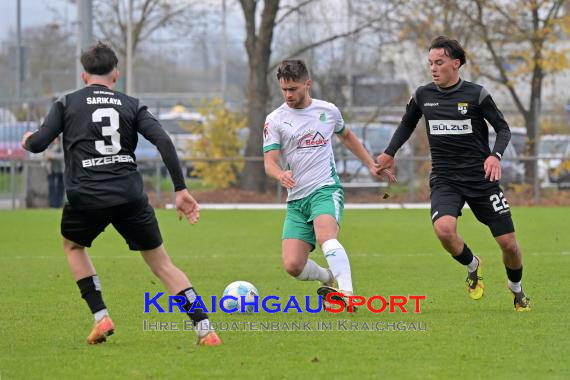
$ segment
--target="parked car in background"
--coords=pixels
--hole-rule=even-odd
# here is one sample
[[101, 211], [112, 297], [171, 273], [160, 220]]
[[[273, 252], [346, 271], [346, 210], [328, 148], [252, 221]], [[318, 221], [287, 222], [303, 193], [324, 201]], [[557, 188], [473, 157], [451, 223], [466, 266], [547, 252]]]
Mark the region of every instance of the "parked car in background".
[[0, 107], [0, 124], [12, 123], [16, 123], [17, 119], [13, 112], [9, 109]]
[[8, 160], [20, 160], [26, 158], [26, 151], [21, 146], [21, 141], [23, 134], [27, 131], [36, 131], [39, 125], [35, 122], [13, 122], [8, 122], [0, 123], [0, 161], [2, 162], [2, 166], [6, 166]]
[[[179, 159], [184, 160], [186, 172], [188, 176], [192, 171], [192, 166], [188, 159], [191, 155], [190, 148], [190, 141], [196, 140], [199, 136], [195, 133], [196, 127], [204, 123], [204, 117], [198, 112], [189, 111], [184, 107], [180, 106], [176, 106], [169, 111], [158, 115], [158, 119], [162, 127], [171, 138], [176, 149]], [[135, 154], [139, 167], [143, 172], [147, 172], [153, 169], [154, 165], [145, 163], [145, 161], [156, 159], [161, 157], [155, 146], [139, 134], [137, 146], [135, 150]]]
[[[375, 123], [351, 123], [346, 125], [360, 140], [374, 159], [385, 150], [389, 143], [391, 138], [395, 131], [397, 126], [393, 124]], [[376, 182], [377, 180], [371, 176], [366, 166], [356, 157], [339, 141], [333, 141], [333, 148], [337, 168], [337, 172], [341, 180], [348, 182]], [[399, 182], [407, 182], [411, 176], [406, 169], [405, 158], [409, 157], [413, 154], [409, 143], [405, 143], [396, 155], [397, 175]]]
[[137, 162], [141, 161], [157, 159], [161, 157], [156, 147], [142, 136], [141, 134], [138, 134], [138, 141], [137, 146], [135, 150], [135, 154]]
[[[526, 145], [527, 137], [527, 133], [526, 128], [522, 127], [510, 127], [511, 135], [510, 142], [516, 152], [517, 156], [524, 156], [525, 154]], [[496, 134], [494, 130], [491, 126], [490, 133]]]
[[164, 129], [170, 136], [175, 146], [180, 158], [185, 159], [191, 156], [189, 145], [190, 141], [193, 141], [197, 139], [196, 129], [206, 121], [200, 113], [188, 110], [181, 106], [176, 106], [169, 112], [160, 114], [158, 117], [160, 123]]
[[544, 187], [554, 186], [561, 181], [561, 177], [563, 177], [565, 183], [567, 175], [565, 173], [570, 165], [567, 161], [570, 160], [570, 135], [545, 135], [541, 137], [539, 145], [539, 177], [541, 181], [541, 185]]
[[[515, 147], [515, 142], [521, 140], [513, 137], [514, 136], [520, 136], [520, 134], [514, 133], [511, 130], [511, 139], [504, 152], [502, 160], [501, 159], [502, 176], [500, 183], [504, 185], [513, 184], [520, 184], [524, 183], [525, 177], [525, 172], [524, 163], [519, 159], [520, 153], [518, 153]], [[496, 131], [491, 127], [489, 127], [489, 147], [492, 151], [496, 140]], [[524, 149], [524, 138], [522, 141], [522, 149]]]

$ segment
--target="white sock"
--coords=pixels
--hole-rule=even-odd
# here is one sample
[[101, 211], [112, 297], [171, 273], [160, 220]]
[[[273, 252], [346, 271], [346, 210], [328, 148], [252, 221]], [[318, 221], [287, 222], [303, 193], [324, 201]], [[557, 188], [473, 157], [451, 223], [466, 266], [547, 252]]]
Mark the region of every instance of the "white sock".
[[196, 324], [195, 329], [196, 334], [201, 338], [208, 334], [210, 332], [214, 330], [210, 328], [210, 323], [209, 319], [204, 319]]
[[108, 316], [109, 314], [106, 308], [105, 308], [93, 314], [96, 322], [100, 322], [103, 318], [104, 316]]
[[340, 290], [351, 292], [353, 291], [351, 272], [349, 260], [345, 250], [338, 240], [334, 239], [331, 239], [324, 242], [321, 247], [324, 255], [334, 276], [338, 282]]
[[508, 286], [512, 291], [516, 293], [520, 293], [522, 290], [522, 288], [521, 281], [517, 282], [511, 282], [509, 279], [508, 282]]
[[310, 259], [308, 259], [306, 264], [301, 273], [295, 279], [303, 281], [314, 280], [318, 280], [324, 283], [329, 281], [330, 279], [329, 273], [326, 269], [321, 267], [317, 263]]
[[479, 262], [476, 256], [473, 256], [473, 259], [471, 263], [467, 265], [467, 268], [469, 272], [473, 272], [477, 270], [479, 263]]

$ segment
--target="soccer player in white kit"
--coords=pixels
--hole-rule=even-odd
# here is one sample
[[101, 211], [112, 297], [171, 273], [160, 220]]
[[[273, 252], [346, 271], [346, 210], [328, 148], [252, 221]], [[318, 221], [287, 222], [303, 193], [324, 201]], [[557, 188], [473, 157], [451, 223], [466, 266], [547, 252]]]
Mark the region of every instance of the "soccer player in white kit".
[[[353, 285], [349, 260], [345, 249], [337, 239], [344, 206], [344, 191], [336, 171], [332, 145], [333, 134], [367, 166], [372, 176], [379, 178], [386, 177], [391, 181], [395, 181], [395, 177], [389, 170], [376, 174], [378, 167], [361, 142], [345, 125], [340, 111], [333, 103], [311, 98], [309, 92], [312, 84], [305, 63], [301, 60], [285, 60], [278, 66], [277, 77], [286, 102], [268, 115], [264, 127], [264, 139], [263, 143], [265, 171], [267, 175], [279, 181], [288, 191], [287, 208], [282, 237], [282, 255], [284, 268], [292, 276], [300, 281], [319, 280], [322, 284], [317, 293], [325, 299], [327, 294], [340, 291], [344, 296], [342, 300], [353, 294]], [[330, 268], [325, 269], [309, 258], [309, 254], [315, 247], [318, 242]], [[282, 168], [280, 162], [282, 154], [287, 167]], [[333, 286], [338, 281], [338, 290]]]

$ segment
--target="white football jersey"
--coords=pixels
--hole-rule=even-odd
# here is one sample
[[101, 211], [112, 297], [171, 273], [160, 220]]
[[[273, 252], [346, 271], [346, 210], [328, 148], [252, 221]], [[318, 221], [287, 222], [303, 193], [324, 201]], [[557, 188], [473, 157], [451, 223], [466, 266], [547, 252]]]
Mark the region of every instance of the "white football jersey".
[[263, 134], [264, 135], [263, 148], [264, 152], [277, 149], [281, 151], [286, 163], [286, 170], [291, 170], [296, 184], [292, 189], [288, 189], [288, 196], [287, 201], [303, 198], [309, 195], [317, 189], [326, 185], [340, 184], [336, 169], [332, 146], [333, 133], [342, 134], [345, 127], [342, 116], [338, 108], [334, 104], [313, 98], [311, 103], [307, 108], [297, 109], [291, 108], [285, 103], [268, 115], [265, 122]]

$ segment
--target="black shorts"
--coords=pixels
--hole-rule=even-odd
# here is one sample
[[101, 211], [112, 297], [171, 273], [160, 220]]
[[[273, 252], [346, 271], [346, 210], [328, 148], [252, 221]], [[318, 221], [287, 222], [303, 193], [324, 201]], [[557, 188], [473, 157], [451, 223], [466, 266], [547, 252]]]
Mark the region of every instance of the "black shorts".
[[497, 237], [509, 233], [514, 232], [514, 225], [512, 219], [509, 205], [500, 186], [496, 184], [496, 188], [474, 197], [472, 191], [464, 191], [461, 187], [438, 183], [431, 188], [431, 218], [433, 223], [442, 216], [449, 215], [457, 218], [461, 214], [461, 210], [466, 202], [478, 220], [489, 227], [494, 237]]
[[93, 241], [111, 223], [126, 241], [130, 249], [138, 251], [154, 249], [160, 246], [163, 242], [156, 217], [153, 209], [148, 202], [148, 198], [144, 195], [140, 199], [127, 203], [111, 207], [98, 209], [74, 209], [69, 203], [64, 206], [61, 223], [61, 234], [67, 239], [86, 247], [90, 247]]

